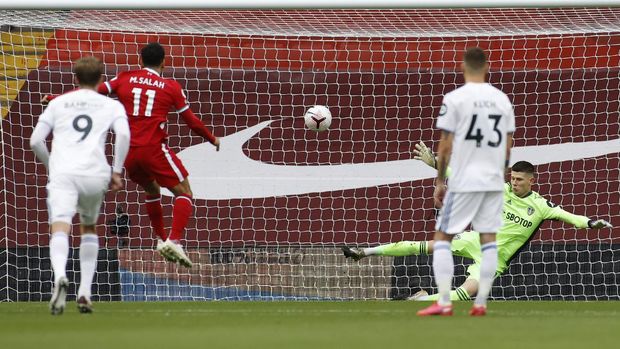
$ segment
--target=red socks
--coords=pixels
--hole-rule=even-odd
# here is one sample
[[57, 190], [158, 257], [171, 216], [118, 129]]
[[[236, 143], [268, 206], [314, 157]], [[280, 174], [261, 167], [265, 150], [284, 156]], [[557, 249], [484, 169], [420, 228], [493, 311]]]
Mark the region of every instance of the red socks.
[[152, 228], [159, 238], [165, 241], [167, 237], [164, 230], [163, 215], [162, 204], [161, 206], [160, 196], [153, 196], [147, 195], [145, 203]]
[[193, 206], [192, 197], [188, 195], [180, 195], [175, 198], [173, 209], [172, 227], [168, 239], [177, 241], [181, 239], [186, 226], [189, 219], [191, 215], [193, 210]]

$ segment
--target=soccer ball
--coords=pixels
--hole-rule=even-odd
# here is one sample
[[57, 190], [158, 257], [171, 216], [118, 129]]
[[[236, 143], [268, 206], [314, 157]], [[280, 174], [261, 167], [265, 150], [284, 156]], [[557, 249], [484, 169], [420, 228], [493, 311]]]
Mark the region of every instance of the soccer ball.
[[332, 114], [326, 106], [319, 105], [315, 105], [308, 109], [304, 115], [305, 123], [306, 127], [311, 130], [316, 131], [323, 131], [327, 130], [330, 126], [332, 121]]

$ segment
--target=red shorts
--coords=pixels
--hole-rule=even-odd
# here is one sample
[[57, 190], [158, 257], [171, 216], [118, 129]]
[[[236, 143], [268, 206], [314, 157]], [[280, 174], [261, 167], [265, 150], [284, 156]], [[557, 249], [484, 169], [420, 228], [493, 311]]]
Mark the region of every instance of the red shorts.
[[155, 145], [132, 147], [131, 146], [124, 164], [129, 178], [134, 182], [143, 187], [155, 181], [161, 186], [167, 188], [171, 188], [182, 182], [189, 175], [181, 161], [174, 152], [169, 149], [167, 145], [163, 144]]

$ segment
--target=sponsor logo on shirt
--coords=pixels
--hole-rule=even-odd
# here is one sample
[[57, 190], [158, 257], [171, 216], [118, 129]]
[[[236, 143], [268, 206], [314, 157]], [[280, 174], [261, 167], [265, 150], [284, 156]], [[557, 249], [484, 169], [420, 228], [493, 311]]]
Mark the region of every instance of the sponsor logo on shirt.
[[505, 218], [506, 220], [522, 226], [525, 228], [530, 228], [533, 224], [532, 222], [510, 212], [505, 212]]

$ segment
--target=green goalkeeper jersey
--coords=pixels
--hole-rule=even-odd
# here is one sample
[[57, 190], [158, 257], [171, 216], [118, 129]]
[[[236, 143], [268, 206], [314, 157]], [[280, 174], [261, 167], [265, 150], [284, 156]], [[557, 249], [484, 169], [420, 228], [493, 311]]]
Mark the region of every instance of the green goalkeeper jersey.
[[509, 183], [505, 183], [504, 190], [503, 225], [496, 237], [498, 248], [498, 256], [499, 260], [507, 265], [510, 260], [518, 251], [521, 247], [527, 243], [542, 223], [546, 220], [559, 220], [573, 225], [578, 228], [584, 228], [588, 227], [589, 218], [584, 216], [572, 214], [553, 204], [544, 198], [536, 192], [531, 192], [523, 198], [519, 197], [512, 192], [512, 188]]

